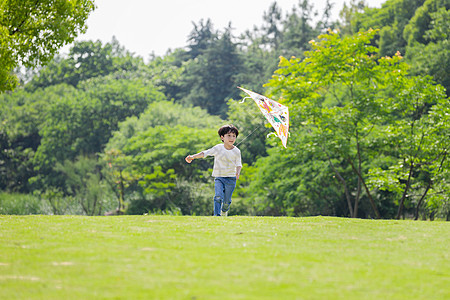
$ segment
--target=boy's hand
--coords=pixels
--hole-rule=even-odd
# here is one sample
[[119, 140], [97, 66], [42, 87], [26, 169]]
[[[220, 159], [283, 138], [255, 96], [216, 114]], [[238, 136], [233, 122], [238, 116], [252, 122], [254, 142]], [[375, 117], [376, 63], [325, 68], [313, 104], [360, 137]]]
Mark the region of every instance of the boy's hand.
[[187, 163], [191, 163], [193, 161], [193, 157], [190, 155], [188, 155], [185, 159]]

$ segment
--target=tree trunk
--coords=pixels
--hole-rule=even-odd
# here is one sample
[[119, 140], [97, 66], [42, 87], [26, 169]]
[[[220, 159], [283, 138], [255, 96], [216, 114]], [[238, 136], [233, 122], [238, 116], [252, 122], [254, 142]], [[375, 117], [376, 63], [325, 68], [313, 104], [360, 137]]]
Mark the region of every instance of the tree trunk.
[[350, 193], [349, 192], [346, 183], [345, 179], [343, 178], [337, 170], [332, 162], [330, 157], [326, 151], [322, 148], [323, 151], [326, 155], [328, 159], [329, 163], [336, 175], [339, 180], [342, 184], [344, 188], [345, 194], [347, 201], [348, 206], [351, 218], [354, 218], [355, 216], [354, 210], [352, 206]]
[[[355, 199], [354, 212], [354, 218], [358, 217], [357, 216], [358, 210], [358, 206], [361, 193], [361, 180], [358, 175], [357, 194]], [[358, 132], [356, 132], [357, 147], [358, 165], [358, 171], [360, 175], [362, 172], [362, 164], [360, 148], [359, 137]]]
[[119, 211], [123, 211], [125, 210], [124, 197], [124, 181], [122, 173], [122, 170], [120, 170], [120, 189], [119, 206]]
[[358, 208], [359, 200], [361, 195], [361, 191], [362, 185], [361, 186], [361, 181], [358, 177], [358, 179], [357, 194], [355, 200], [354, 210], [354, 214], [353, 218], [356, 218], [358, 214]]
[[[432, 184], [432, 180], [430, 180], [423, 195], [422, 196], [417, 205], [415, 215], [415, 220], [418, 220], [419, 214], [419, 209], [422, 202], [427, 194], [428, 191]], [[443, 156], [437, 173], [440, 173], [442, 169], [445, 159], [446, 161], [447, 151], [446, 153], [445, 151]], [[447, 216], [447, 222], [448, 220], [448, 214]]]
[[431, 186], [431, 181], [430, 181], [427, 186], [425, 191], [418, 203], [416, 207], [415, 216], [415, 220], [418, 220], [419, 216], [419, 209], [428, 191]]
[[349, 210], [351, 218], [355, 218], [355, 212], [353, 208], [352, 209], [351, 197], [347, 187], [345, 179], [341, 176], [339, 172], [334, 167], [332, 167], [334, 170], [336, 175], [341, 182], [344, 187], [344, 189], [346, 197]]
[[358, 176], [362, 183], [369, 198], [369, 200], [374, 211], [376, 218], [380, 219], [381, 217], [381, 216], [370, 193], [370, 192], [362, 176], [355, 167], [351, 159], [347, 159], [350, 164], [354, 172], [357, 173]]
[[407, 195], [408, 190], [409, 190], [412, 174], [413, 168], [414, 168], [414, 164], [412, 161], [410, 164], [410, 168], [408, 178], [406, 184], [405, 189], [403, 193], [402, 197], [400, 201], [397, 215], [397, 219], [400, 219], [400, 217], [402, 213], [403, 208], [405, 199]]

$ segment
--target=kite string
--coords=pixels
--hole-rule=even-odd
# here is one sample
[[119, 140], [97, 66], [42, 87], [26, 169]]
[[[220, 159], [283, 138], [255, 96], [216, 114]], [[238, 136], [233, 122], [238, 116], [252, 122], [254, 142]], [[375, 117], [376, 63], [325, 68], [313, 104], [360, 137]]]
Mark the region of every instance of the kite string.
[[[238, 146], [254, 133], [257, 130], [262, 126], [266, 124], [263, 122], [258, 126], [248, 135], [237, 144], [236, 143], [236, 147]], [[244, 103], [245, 101], [245, 99], [253, 99], [252, 97], [246, 96], [248, 97], [244, 97], [239, 103]], [[254, 118], [254, 116], [250, 115], [250, 113], [248, 111], [244, 110], [245, 113], [252, 118]], [[266, 128], [264, 131], [265, 131], [268, 129]]]
[[257, 130], [263, 125], [264, 125], [264, 123], [258, 126], [248, 135], [237, 144], [236, 147], [238, 146], [249, 137]]
[[[249, 137], [257, 130], [263, 125], [266, 125], [263, 123], [258, 126], [248, 135], [238, 143], [235, 145], [236, 147], [240, 145], [243, 142]], [[244, 103], [245, 101], [245, 99], [253, 99], [250, 97], [245, 97], [238, 103]], [[244, 110], [245, 113], [253, 119], [254, 119], [254, 116], [250, 115], [250, 113], [248, 111]]]

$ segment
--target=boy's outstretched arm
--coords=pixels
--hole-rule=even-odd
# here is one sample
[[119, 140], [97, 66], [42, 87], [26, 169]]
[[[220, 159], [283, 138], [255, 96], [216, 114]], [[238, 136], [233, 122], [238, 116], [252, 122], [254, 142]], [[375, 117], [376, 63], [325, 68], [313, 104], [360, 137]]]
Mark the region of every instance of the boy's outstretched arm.
[[194, 155], [188, 155], [185, 159], [187, 163], [191, 163], [194, 159], [202, 158], [204, 157], [204, 153], [203, 152], [199, 152], [201, 153], [198, 153]]

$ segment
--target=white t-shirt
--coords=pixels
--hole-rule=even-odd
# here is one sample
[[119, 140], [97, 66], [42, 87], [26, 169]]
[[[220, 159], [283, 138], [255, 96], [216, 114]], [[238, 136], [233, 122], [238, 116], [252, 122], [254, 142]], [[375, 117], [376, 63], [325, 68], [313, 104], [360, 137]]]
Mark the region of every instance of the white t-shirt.
[[218, 144], [210, 149], [203, 151], [204, 157], [210, 156], [214, 156], [214, 164], [212, 176], [215, 177], [236, 177], [236, 167], [242, 167], [241, 158], [241, 152], [237, 147], [233, 147], [230, 151], [225, 148], [224, 144]]

